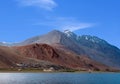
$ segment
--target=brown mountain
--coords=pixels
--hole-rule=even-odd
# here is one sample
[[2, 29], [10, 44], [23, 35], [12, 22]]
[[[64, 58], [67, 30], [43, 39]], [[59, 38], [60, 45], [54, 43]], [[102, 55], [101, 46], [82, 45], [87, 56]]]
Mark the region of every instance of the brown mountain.
[[30, 44], [32, 45], [21, 46], [17, 46], [13, 48], [22, 54], [22, 56], [23, 56], [36, 59], [47, 61], [51, 62], [58, 65], [63, 66], [74, 69], [80, 69], [78, 70], [82, 69], [87, 70], [91, 69], [94, 70], [98, 70], [105, 71], [109, 69], [110, 70], [111, 70], [113, 69], [105, 65], [92, 60], [86, 56], [78, 55], [77, 55], [74, 53], [62, 47], [64, 46], [60, 45], [62, 46], [58, 45], [59, 46], [55, 45], [56, 46], [58, 47], [51, 47], [50, 45], [44, 44]]
[[17, 68], [21, 67], [24, 68], [22, 67], [27, 68], [39, 68], [43, 69], [46, 68], [50, 68], [52, 66], [56, 67], [54, 68], [59, 68], [60, 69], [64, 68], [64, 67], [54, 64], [50, 62], [36, 59], [30, 58], [23, 56], [23, 54], [21, 54], [16, 50], [12, 47], [0, 46], [0, 68], [7, 68], [5, 69], [10, 68], [8, 69], [13, 68]]

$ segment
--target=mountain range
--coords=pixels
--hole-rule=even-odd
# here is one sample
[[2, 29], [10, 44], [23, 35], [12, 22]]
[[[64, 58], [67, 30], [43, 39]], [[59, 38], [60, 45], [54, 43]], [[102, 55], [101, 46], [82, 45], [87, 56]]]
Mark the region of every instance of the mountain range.
[[71, 69], [82, 70], [86, 70], [93, 69], [91, 70], [110, 71], [115, 70], [120, 68], [120, 49], [110, 44], [104, 40], [97, 37], [96, 36], [84, 35], [79, 36], [72, 32], [68, 30], [66, 30], [63, 32], [56, 30], [54, 30], [44, 35], [36, 36], [28, 39], [22, 42], [18, 43], [11, 44], [3, 43], [1, 41], [0, 46], [0, 68], [13, 67], [20, 67], [16, 65], [21, 63], [25, 65], [25, 67], [30, 67], [47, 68], [53, 66], [57, 69], [69, 68]]

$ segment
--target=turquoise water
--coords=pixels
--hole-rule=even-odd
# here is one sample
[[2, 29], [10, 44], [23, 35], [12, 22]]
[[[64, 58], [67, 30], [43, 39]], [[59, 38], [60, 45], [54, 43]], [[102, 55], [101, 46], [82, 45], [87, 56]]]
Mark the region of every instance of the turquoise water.
[[88, 73], [0, 73], [0, 84], [120, 84], [120, 74], [118, 73], [90, 73], [92, 74]]

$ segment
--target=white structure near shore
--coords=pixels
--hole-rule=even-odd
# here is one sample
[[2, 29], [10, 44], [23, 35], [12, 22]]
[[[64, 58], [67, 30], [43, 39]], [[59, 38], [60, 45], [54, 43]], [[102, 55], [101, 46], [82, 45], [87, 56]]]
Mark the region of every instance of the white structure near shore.
[[48, 69], [43, 69], [44, 72], [50, 72], [54, 71], [54, 68], [52, 67]]

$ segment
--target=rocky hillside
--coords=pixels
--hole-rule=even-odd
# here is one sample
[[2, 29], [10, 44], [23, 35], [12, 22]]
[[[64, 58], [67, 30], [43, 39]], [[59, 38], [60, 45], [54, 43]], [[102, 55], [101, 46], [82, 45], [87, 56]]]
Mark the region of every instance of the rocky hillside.
[[78, 55], [65, 49], [66, 51], [59, 49], [54, 48], [56, 47], [51, 47], [50, 45], [44, 44], [36, 44], [38, 43], [24, 46], [14, 47], [14, 48], [22, 54], [27, 57], [41, 60], [48, 61], [58, 65], [64, 66], [69, 68], [81, 70], [88, 70], [90, 69], [95, 70], [99, 70], [97, 71], [101, 70], [102, 71], [111, 70], [111, 68], [101, 63], [99, 63], [95, 61], [92, 60], [86, 56]]
[[22, 54], [15, 50], [14, 48], [10, 47], [0, 46], [0, 68], [4, 69], [4, 68], [8, 69], [6, 68], [10, 69], [15, 68], [37, 68], [42, 69], [49, 68], [53, 66], [57, 69], [63, 69], [67, 67], [63, 67], [52, 63], [47, 61], [35, 59], [27, 57], [26, 57]]

